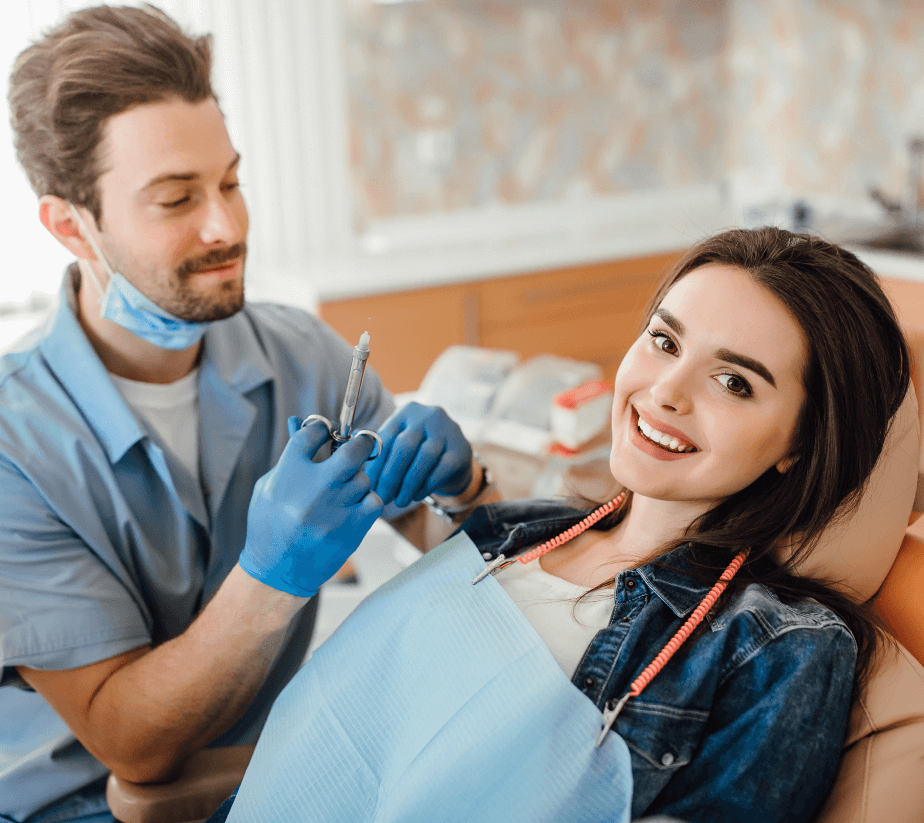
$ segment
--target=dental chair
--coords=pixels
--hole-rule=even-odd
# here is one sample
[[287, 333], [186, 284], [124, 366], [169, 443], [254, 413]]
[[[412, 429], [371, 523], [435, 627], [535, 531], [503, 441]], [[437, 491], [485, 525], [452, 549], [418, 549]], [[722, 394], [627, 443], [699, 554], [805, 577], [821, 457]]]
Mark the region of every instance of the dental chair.
[[[924, 523], [916, 519], [924, 510], [924, 449], [921, 442], [924, 402], [924, 331], [911, 328], [905, 330], [915, 361], [914, 386], [897, 414], [881, 457], [857, 512], [847, 521], [831, 526], [804, 573], [840, 580], [851, 595], [865, 601], [875, 596], [874, 606], [898, 644], [885, 655], [865, 690], [855, 697], [836, 783], [814, 823], [921, 823], [924, 819]], [[239, 784], [253, 751], [252, 745], [206, 750], [193, 757], [174, 781], [163, 784], [135, 785], [110, 775], [106, 797], [115, 818], [123, 823], [192, 823], [206, 819]]]

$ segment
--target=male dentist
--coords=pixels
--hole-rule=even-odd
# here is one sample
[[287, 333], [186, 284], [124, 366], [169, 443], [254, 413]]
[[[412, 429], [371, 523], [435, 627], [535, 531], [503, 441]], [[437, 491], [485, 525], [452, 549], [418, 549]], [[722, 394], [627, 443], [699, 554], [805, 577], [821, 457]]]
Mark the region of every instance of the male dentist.
[[486, 496], [487, 478], [461, 433], [442, 411], [412, 404], [399, 412], [372, 370], [366, 373], [354, 428], [378, 429], [385, 444], [381, 456], [369, 463], [372, 439], [357, 436], [321, 463], [311, 461], [328, 437], [323, 424], [298, 425], [310, 413], [337, 419], [351, 362], [350, 348], [318, 319], [290, 307], [244, 304], [244, 275], [248, 214], [238, 183], [239, 160], [210, 84], [210, 40], [189, 37], [157, 9], [97, 7], [76, 12], [20, 55], [12, 73], [9, 97], [17, 153], [36, 192], [42, 224], [78, 258], [65, 275], [59, 303], [46, 324], [0, 361], [0, 686], [0, 819], [16, 821], [111, 821], [102, 792], [107, 770], [137, 783], [168, 779], [189, 756], [207, 746], [255, 741], [273, 700], [304, 657], [316, 609], [315, 593], [353, 551], [383, 508], [405, 532], [419, 534], [420, 511], [412, 505], [430, 494], [460, 518]]

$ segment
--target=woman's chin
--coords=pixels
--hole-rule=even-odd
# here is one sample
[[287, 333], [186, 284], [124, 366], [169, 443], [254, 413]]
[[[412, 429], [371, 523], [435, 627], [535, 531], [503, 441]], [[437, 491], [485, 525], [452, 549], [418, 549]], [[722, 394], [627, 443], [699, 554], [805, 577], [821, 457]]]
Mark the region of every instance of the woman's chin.
[[633, 494], [645, 494], [646, 484], [643, 478], [639, 476], [639, 473], [626, 466], [624, 461], [620, 461], [617, 459], [611, 459], [610, 464], [610, 472], [615, 482], [622, 488]]

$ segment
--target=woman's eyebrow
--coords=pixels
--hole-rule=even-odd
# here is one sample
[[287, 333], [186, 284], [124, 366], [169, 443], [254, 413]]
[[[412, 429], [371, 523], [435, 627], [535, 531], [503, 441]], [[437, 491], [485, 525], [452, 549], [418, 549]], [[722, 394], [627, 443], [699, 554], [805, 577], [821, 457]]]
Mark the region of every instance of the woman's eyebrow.
[[[715, 352], [715, 358], [745, 368], [759, 375], [772, 386], [776, 388], [775, 380], [769, 370], [759, 361], [724, 348]], [[685, 334], [685, 328], [682, 322], [666, 309], [660, 307], [653, 313], [664, 321], [674, 332], [681, 336]]]
[[718, 359], [741, 367], [749, 370], [759, 375], [772, 386], [776, 389], [776, 383], [771, 373], [761, 362], [754, 359], [731, 351], [723, 348], [716, 351], [714, 356]]
[[682, 336], [685, 332], [685, 328], [681, 321], [664, 308], [660, 307], [653, 313], [660, 318], [677, 334]]

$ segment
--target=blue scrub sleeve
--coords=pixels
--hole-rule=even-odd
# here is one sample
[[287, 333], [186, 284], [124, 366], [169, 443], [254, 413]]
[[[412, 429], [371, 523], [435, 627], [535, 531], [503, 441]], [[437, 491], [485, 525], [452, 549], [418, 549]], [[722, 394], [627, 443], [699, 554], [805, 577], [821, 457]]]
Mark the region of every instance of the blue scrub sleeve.
[[14, 665], [50, 670], [73, 668], [106, 659], [150, 642], [150, 633], [134, 600], [117, 578], [70, 528], [61, 521], [26, 477], [8, 462], [0, 457], [0, 651], [1, 683], [17, 683]]

